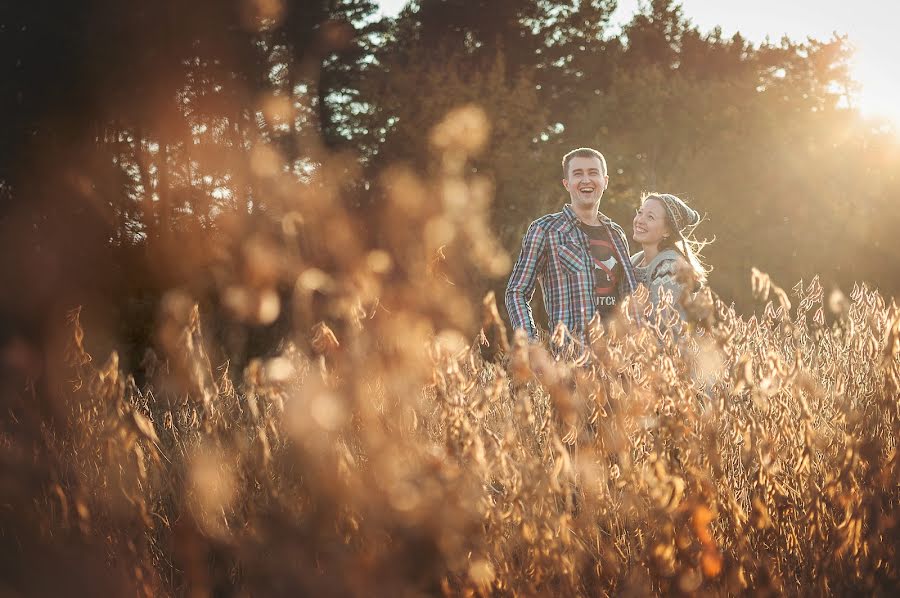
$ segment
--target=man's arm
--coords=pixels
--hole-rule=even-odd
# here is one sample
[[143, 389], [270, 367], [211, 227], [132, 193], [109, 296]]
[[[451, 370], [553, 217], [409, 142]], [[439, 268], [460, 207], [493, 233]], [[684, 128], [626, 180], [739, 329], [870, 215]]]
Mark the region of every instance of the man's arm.
[[537, 332], [530, 303], [533, 296], [536, 282], [539, 275], [546, 265], [546, 233], [536, 222], [531, 224], [523, 239], [522, 248], [509, 280], [505, 295], [505, 303], [513, 329], [524, 329], [530, 339], [537, 340]]

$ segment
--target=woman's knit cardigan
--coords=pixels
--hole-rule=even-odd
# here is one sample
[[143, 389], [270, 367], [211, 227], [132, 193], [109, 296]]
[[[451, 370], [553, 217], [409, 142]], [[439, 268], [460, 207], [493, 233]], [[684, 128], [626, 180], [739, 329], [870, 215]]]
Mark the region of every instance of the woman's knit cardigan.
[[678, 265], [687, 262], [681, 253], [671, 248], [659, 252], [646, 267], [639, 267], [644, 255], [643, 250], [630, 257], [638, 283], [645, 285], [649, 292], [649, 297], [652, 307], [651, 319], [656, 320], [657, 313], [661, 296], [665, 293], [671, 293], [671, 304], [677, 311], [682, 322], [685, 318], [685, 312], [680, 300], [684, 287], [677, 280]]

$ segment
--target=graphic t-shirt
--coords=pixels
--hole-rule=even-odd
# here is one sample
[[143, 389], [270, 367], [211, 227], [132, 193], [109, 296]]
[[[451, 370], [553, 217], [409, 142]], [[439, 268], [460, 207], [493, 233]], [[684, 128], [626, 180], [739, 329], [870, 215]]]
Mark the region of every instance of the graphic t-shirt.
[[588, 237], [593, 265], [597, 310], [602, 317], [606, 317], [615, 307], [617, 299], [616, 291], [622, 267], [618, 260], [614, 246], [606, 227], [602, 225], [592, 226], [583, 223], [579, 224]]

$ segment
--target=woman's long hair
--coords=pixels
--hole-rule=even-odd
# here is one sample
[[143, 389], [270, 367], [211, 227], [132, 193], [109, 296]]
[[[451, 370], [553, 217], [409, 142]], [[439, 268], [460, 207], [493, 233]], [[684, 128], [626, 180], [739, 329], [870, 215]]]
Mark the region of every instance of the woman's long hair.
[[703, 219], [702, 217], [691, 229], [691, 233], [685, 236], [681, 234], [671, 216], [660, 193], [653, 193], [644, 193], [642, 197], [642, 203], [648, 199], [654, 199], [660, 203], [664, 209], [666, 224], [671, 233], [668, 238], [663, 238], [658, 247], [659, 251], [672, 248], [679, 252], [690, 266], [697, 281], [701, 285], [706, 284], [707, 278], [712, 269], [703, 260], [702, 251], [711, 241], [705, 239], [699, 240], [691, 234]]

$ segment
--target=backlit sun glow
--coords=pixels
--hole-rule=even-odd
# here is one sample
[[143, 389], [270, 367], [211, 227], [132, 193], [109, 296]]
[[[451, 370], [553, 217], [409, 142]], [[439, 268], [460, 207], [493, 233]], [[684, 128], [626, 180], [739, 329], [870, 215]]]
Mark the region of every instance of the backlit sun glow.
[[[847, 102], [868, 118], [885, 120], [900, 131], [900, 64], [893, 30], [900, 14], [900, 3], [877, 0], [857, 0], [850, 5], [843, 0], [796, 0], [792, 3], [781, 0], [757, 0], [753, 3], [742, 0], [680, 0], [684, 15], [703, 32], [719, 26], [727, 37], [737, 32], [756, 45], [768, 39], [776, 44], [784, 35], [799, 42], [810, 38], [826, 41], [837, 35], [846, 35], [855, 52], [851, 62], [851, 75], [857, 85]], [[620, 0], [611, 22], [614, 26], [627, 23], [639, 8], [640, 0]], [[379, 0], [382, 15], [394, 16], [407, 4], [407, 0]]]

